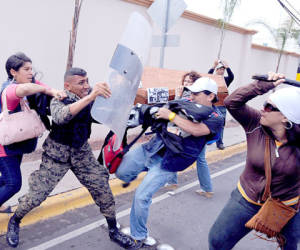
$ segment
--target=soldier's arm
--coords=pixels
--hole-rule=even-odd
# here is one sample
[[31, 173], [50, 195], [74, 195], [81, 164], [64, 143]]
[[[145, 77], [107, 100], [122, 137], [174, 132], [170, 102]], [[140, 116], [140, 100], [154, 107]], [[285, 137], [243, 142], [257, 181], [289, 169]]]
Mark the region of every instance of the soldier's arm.
[[105, 83], [96, 83], [91, 93], [86, 96], [82, 98], [76, 102], [69, 105], [70, 111], [70, 113], [74, 116], [77, 114], [84, 108], [96, 99], [97, 96], [102, 96], [105, 98], [109, 98], [111, 94], [110, 90], [107, 84]]
[[69, 105], [66, 105], [62, 102], [57, 99], [52, 98], [54, 99], [51, 100], [50, 107], [52, 119], [56, 124], [65, 124], [69, 122], [73, 117], [73, 116], [70, 111]]

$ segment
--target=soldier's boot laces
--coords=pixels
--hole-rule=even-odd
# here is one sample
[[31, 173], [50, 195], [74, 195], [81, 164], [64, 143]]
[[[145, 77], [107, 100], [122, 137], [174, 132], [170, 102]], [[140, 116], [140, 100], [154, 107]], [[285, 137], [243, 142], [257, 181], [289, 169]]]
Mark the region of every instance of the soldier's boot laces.
[[115, 242], [120, 246], [126, 249], [137, 249], [140, 247], [137, 248], [137, 243], [129, 236], [123, 233], [117, 228], [114, 228], [109, 230], [109, 236], [111, 240]]
[[19, 227], [20, 221], [16, 220], [16, 216], [14, 214], [10, 219], [8, 225], [6, 237], [6, 242], [7, 240], [8, 245], [14, 248], [18, 246], [19, 242]]

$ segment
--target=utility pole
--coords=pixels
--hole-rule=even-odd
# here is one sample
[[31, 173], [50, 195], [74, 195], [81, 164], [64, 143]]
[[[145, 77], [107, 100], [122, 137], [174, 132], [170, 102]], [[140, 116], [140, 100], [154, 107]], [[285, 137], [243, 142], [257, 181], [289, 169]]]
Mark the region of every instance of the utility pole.
[[153, 40], [152, 47], [160, 47], [160, 58], [159, 67], [162, 68], [164, 67], [165, 53], [165, 47], [179, 47], [179, 39], [180, 39], [179, 35], [167, 35], [168, 31], [175, 23], [183, 13], [187, 6], [184, 0], [156, 0], [149, 8], [147, 12], [151, 18], [158, 26], [161, 30], [161, 35], [157, 35], [153, 36]]
[[163, 42], [162, 46], [160, 50], [160, 68], [163, 68], [164, 64], [164, 57], [166, 44], [167, 38], [168, 25], [169, 13], [170, 4], [170, 0], [167, 0], [167, 3], [165, 11], [165, 20], [163, 30], [162, 32]]

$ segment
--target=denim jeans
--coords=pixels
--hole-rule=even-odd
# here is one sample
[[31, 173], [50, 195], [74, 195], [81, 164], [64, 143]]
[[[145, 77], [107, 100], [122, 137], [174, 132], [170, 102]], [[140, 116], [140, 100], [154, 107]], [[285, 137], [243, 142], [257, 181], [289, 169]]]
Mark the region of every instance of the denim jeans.
[[169, 179], [168, 184], [178, 184], [178, 177], [176, 172], [174, 176], [170, 181]]
[[22, 159], [22, 155], [18, 155], [16, 156], [12, 156], [0, 157], [0, 170], [1, 174], [0, 181], [0, 207], [15, 194], [21, 189], [22, 184], [22, 180], [20, 167]]
[[219, 106], [217, 107], [223, 116], [224, 118], [224, 123], [220, 131], [220, 135], [219, 139], [216, 142], [217, 145], [223, 144], [223, 136], [224, 130], [226, 119], [226, 107], [224, 106]]
[[116, 172], [116, 176], [120, 179], [126, 182], [130, 182], [136, 178], [138, 174], [144, 171], [148, 171], [146, 175], [136, 191], [134, 197], [131, 209], [130, 218], [130, 225], [131, 235], [134, 239], [139, 240], [145, 239], [148, 235], [148, 231], [146, 226], [149, 213], [149, 208], [152, 202], [152, 197], [155, 193], [175, 176], [177, 172], [170, 172], [161, 168], [162, 157], [155, 155], [151, 157], [148, 157], [146, 151], [142, 146], [138, 146], [138, 147], [134, 149], [129, 151], [124, 157], [117, 171]]
[[206, 152], [206, 146], [204, 146], [202, 150], [197, 159], [196, 166], [197, 164], [197, 172], [200, 185], [201, 189], [206, 192], [212, 192], [213, 190], [210, 174], [208, 166], [206, 160], [205, 156]]
[[[215, 222], [210, 230], [209, 235], [209, 250], [228, 250], [233, 248], [238, 241], [251, 231], [251, 230], [245, 227], [245, 223], [254, 215], [256, 214], [260, 207], [260, 206], [252, 204], [245, 200], [237, 189], [232, 191], [231, 196], [229, 200], [223, 209]], [[287, 224], [284, 228], [282, 232], [286, 239], [286, 243], [283, 250], [297, 250], [297, 242], [300, 242], [300, 213], [298, 212]]]

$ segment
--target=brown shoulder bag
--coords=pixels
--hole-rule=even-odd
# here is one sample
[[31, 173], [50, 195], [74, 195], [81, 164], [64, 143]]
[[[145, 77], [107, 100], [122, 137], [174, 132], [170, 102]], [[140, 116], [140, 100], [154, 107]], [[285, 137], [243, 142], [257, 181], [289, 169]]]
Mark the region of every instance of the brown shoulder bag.
[[280, 233], [282, 229], [288, 222], [298, 211], [284, 204], [280, 200], [271, 198], [270, 186], [271, 184], [271, 168], [270, 145], [270, 138], [266, 136], [266, 145], [265, 149], [264, 162], [266, 179], [266, 183], [262, 201], [265, 201], [260, 210], [244, 225], [247, 227], [256, 231], [265, 234], [269, 238], [276, 238], [278, 243], [282, 248], [285, 243], [285, 237]]

